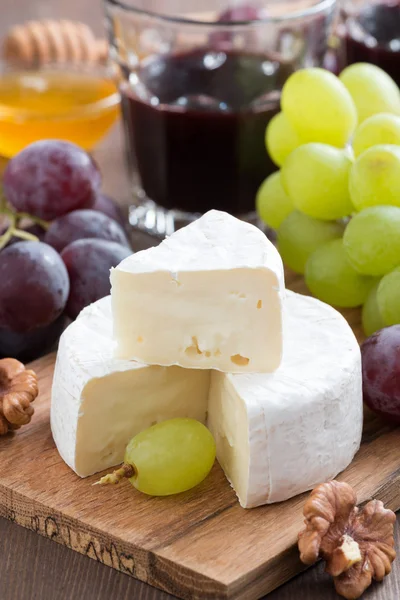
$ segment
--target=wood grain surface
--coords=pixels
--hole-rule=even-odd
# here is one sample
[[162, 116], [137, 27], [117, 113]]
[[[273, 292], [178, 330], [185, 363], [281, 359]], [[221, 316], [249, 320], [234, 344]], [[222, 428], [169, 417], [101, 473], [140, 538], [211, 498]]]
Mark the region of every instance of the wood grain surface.
[[[152, 587], [82, 555], [0, 517], [0, 600], [172, 600], [173, 596]], [[15, 0], [11, 2], [1, 1], [2, 17], [0, 21], [0, 36], [9, 25], [31, 18], [63, 17], [83, 20], [93, 26], [97, 36], [103, 32], [101, 0]], [[109, 137], [100, 145], [95, 154], [103, 173], [105, 190], [126, 206], [130, 200], [130, 188], [121, 143], [120, 126], [117, 126]], [[335, 592], [330, 578], [323, 573], [323, 565], [319, 564], [296, 577], [270, 594], [266, 600], [340, 600]], [[395, 561], [392, 574], [381, 584], [375, 584], [362, 596], [367, 600], [398, 600], [400, 596], [400, 561]], [[17, 469], [22, 455], [25, 461], [30, 456], [30, 448], [26, 447], [20, 452], [14, 451], [13, 467]], [[396, 526], [396, 549], [400, 549], [399, 516]], [[68, 489], [63, 490], [60, 481], [58, 493], [68, 495]], [[377, 461], [377, 471], [382, 464]], [[12, 511], [7, 517], [13, 518]], [[382, 490], [385, 496], [388, 490]], [[354, 312], [349, 317], [354, 319]]]

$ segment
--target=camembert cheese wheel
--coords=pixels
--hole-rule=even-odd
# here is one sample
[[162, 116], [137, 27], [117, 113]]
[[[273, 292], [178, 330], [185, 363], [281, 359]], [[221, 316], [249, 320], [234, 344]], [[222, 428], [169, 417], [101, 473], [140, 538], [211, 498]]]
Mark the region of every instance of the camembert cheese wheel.
[[272, 374], [227, 374], [217, 371], [145, 365], [115, 358], [115, 343], [112, 336], [111, 299], [107, 297], [86, 308], [61, 336], [52, 391], [51, 426], [56, 445], [63, 459], [79, 475], [84, 477], [121, 463], [126, 445], [132, 436], [156, 422], [175, 417], [193, 417], [205, 423], [208, 412], [208, 425], [216, 440], [218, 461], [235, 490], [242, 506], [248, 508], [287, 499], [334, 477], [351, 462], [360, 445], [362, 426], [361, 350], [351, 329], [343, 317], [331, 307], [315, 299], [288, 292], [283, 303], [283, 359], [279, 368]]

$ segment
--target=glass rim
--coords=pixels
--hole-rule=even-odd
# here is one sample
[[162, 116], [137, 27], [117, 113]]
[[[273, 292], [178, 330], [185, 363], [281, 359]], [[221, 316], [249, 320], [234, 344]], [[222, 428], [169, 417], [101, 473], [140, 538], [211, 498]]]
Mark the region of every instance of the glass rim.
[[105, 7], [109, 6], [142, 16], [150, 17], [163, 22], [174, 24], [197, 26], [201, 27], [230, 28], [263, 25], [284, 22], [325, 12], [329, 8], [337, 3], [337, 0], [319, 0], [309, 7], [277, 16], [267, 16], [260, 19], [233, 21], [205, 21], [189, 17], [169, 15], [140, 8], [129, 4], [124, 0], [103, 0]]

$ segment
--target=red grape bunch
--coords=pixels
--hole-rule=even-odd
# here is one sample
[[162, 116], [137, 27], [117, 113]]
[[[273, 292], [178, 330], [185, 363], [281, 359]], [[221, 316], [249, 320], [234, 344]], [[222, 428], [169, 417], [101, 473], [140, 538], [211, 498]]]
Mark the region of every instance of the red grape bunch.
[[132, 252], [125, 230], [122, 212], [114, 201], [100, 192], [101, 175], [97, 165], [85, 151], [71, 143], [58, 140], [44, 140], [30, 145], [9, 161], [3, 176], [4, 199], [0, 209], [9, 225], [0, 232], [0, 356], [12, 356], [24, 361], [32, 360], [52, 348], [69, 319], [75, 319], [84, 307], [110, 293], [109, 271]]

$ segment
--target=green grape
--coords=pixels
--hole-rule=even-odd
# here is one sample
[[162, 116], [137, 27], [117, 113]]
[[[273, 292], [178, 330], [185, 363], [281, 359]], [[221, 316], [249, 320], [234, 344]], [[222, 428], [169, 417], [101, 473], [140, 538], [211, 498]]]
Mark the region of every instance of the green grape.
[[341, 238], [344, 231], [344, 225], [341, 223], [316, 220], [298, 211], [293, 211], [282, 223], [278, 230], [278, 248], [284, 263], [297, 273], [304, 273], [306, 263], [310, 255], [319, 247], [331, 240]]
[[389, 205], [400, 206], [400, 146], [390, 145], [379, 145], [368, 149], [359, 156], [353, 164], [350, 171], [349, 184], [350, 196], [354, 205], [357, 210], [361, 210], [368, 207], [379, 205]]
[[399, 267], [387, 274], [382, 278], [378, 287], [377, 296], [377, 303], [385, 326], [400, 324], [400, 269]]
[[364, 303], [374, 282], [373, 278], [360, 275], [354, 270], [348, 260], [341, 240], [333, 240], [317, 249], [309, 258], [306, 265], [305, 276], [306, 283], [312, 294], [321, 300], [338, 307], [355, 307]]
[[124, 465], [112, 474], [107, 475], [100, 480], [100, 484], [117, 483], [124, 477], [128, 477], [131, 484], [140, 491], [146, 494], [154, 496], [163, 496], [175, 494], [188, 490], [202, 482], [210, 471], [215, 460], [216, 449], [215, 442], [211, 433], [204, 425], [194, 419], [184, 418], [175, 418], [158, 423], [136, 435], [128, 444], [125, 452]]
[[256, 199], [256, 209], [261, 219], [268, 225], [273, 228], [278, 228], [282, 221], [293, 211], [293, 204], [284, 190], [282, 186], [280, 172], [276, 172], [265, 179], [258, 191]]
[[352, 145], [356, 158], [367, 149], [378, 145], [387, 144], [400, 145], [400, 117], [389, 113], [380, 113], [372, 116], [365, 120], [357, 129], [354, 135]]
[[281, 104], [283, 112], [303, 142], [320, 142], [343, 148], [357, 127], [357, 112], [353, 101], [347, 89], [337, 77], [324, 69], [316, 68], [309, 68], [297, 71], [288, 78], [282, 90]]
[[281, 172], [282, 176], [282, 184], [296, 208], [311, 217], [324, 220], [334, 220], [350, 215], [354, 209], [351, 202], [348, 187], [349, 173], [352, 162], [347, 151], [319, 143], [311, 143], [301, 146], [292, 152], [285, 162]]
[[376, 331], [377, 331], [385, 326], [382, 317], [378, 304], [377, 297], [377, 292], [379, 284], [379, 279], [371, 290], [363, 306], [362, 311], [362, 323], [364, 332], [366, 336], [370, 336]]
[[385, 71], [374, 65], [367, 63], [356, 63], [345, 68], [340, 75], [341, 82], [346, 86], [352, 97], [357, 110], [359, 124], [369, 117], [378, 113], [387, 113], [400, 114], [400, 94], [398, 86]]
[[271, 119], [266, 129], [265, 138], [265, 142], [267, 150], [271, 158], [278, 166], [282, 166], [288, 155], [297, 147], [301, 144], [300, 139], [288, 120], [282, 112], [280, 112]]
[[344, 234], [343, 243], [348, 258], [353, 267], [361, 274], [375, 276], [381, 276], [391, 271], [400, 264], [400, 208], [392, 206], [375, 206], [364, 210], [354, 216], [347, 226]]

